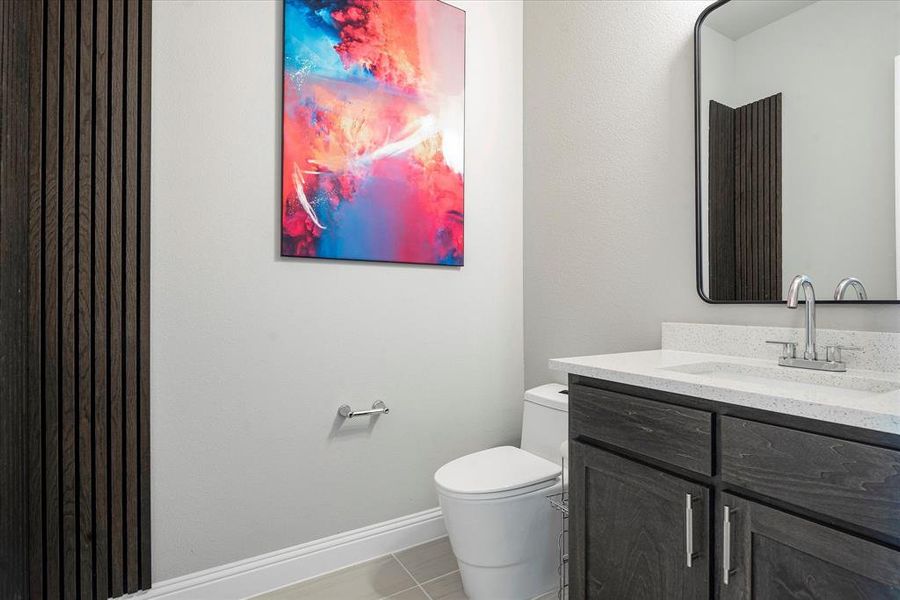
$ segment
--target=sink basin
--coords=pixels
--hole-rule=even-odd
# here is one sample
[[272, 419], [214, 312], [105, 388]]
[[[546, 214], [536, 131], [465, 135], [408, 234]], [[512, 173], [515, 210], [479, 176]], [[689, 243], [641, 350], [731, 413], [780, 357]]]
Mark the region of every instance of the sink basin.
[[825, 372], [775, 366], [769, 367], [725, 362], [711, 361], [672, 366], [662, 368], [668, 371], [697, 375], [726, 384], [731, 383], [759, 384], [771, 386], [776, 385], [783, 390], [810, 391], [816, 390], [832, 394], [839, 391], [842, 396], [857, 396], [861, 397], [900, 390], [900, 382], [871, 378], [854, 374]]

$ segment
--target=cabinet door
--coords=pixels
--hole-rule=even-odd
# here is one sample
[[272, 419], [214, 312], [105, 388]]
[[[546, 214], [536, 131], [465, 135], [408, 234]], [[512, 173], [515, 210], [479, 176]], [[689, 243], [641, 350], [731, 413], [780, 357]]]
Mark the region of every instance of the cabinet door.
[[707, 488], [593, 447], [573, 441], [570, 445], [570, 595], [571, 599], [650, 600], [702, 600], [709, 597], [709, 537], [708, 533], [709, 493]]
[[754, 502], [723, 493], [717, 539], [719, 561], [717, 576], [721, 600], [875, 600], [900, 599], [900, 552]]

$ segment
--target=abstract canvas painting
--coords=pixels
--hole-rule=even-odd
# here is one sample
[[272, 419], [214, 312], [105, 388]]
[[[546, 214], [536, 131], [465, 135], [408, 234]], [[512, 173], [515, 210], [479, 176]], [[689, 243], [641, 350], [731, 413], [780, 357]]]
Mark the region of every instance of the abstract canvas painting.
[[465, 12], [438, 0], [285, 0], [284, 25], [281, 254], [286, 256], [379, 261], [462, 266], [464, 254], [464, 136]]

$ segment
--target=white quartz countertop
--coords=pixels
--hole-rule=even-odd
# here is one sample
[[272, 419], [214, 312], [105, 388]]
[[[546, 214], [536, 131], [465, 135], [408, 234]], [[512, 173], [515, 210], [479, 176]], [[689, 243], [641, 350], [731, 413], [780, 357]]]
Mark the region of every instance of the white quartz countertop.
[[748, 407], [896, 434], [900, 434], [900, 373], [850, 369], [843, 373], [833, 373], [778, 366], [774, 360], [676, 350], [656, 350], [554, 359], [549, 362], [552, 369], [589, 377]]

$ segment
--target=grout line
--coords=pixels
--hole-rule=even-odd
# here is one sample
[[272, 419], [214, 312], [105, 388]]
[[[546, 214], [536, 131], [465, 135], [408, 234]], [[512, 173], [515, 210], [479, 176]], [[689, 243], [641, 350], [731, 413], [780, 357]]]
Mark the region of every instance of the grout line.
[[390, 555], [401, 567], [410, 577], [417, 586], [419, 583], [415, 577], [403, 563], [398, 559], [393, 551]]
[[459, 568], [455, 570], [451, 571], [442, 575], [433, 578], [423, 582], [419, 585], [423, 585], [431, 583], [439, 579], [455, 574], [459, 572]]
[[397, 557], [394, 553], [390, 553], [392, 557], [410, 577], [414, 582], [418, 588], [425, 596], [429, 600], [433, 600], [431, 597], [418, 581], [415, 577]]
[[414, 589], [422, 589], [417, 584], [410, 587], [399, 591], [392, 594], [390, 596], [384, 597], [380, 600], [389, 600], [398, 596], [401, 594], [408, 592]]

